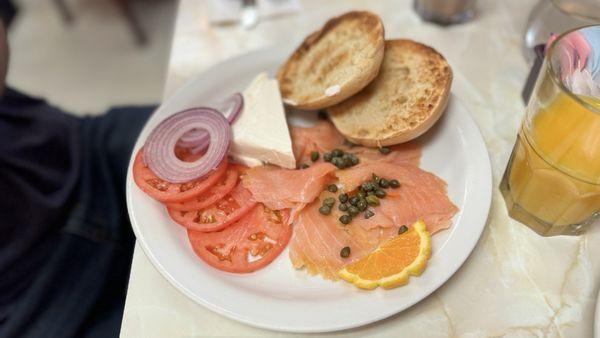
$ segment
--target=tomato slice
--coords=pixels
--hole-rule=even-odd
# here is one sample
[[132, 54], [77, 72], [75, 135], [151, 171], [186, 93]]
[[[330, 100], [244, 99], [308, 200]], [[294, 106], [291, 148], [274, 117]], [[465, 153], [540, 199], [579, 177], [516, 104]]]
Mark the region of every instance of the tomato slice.
[[225, 197], [204, 209], [189, 211], [180, 211], [168, 208], [168, 212], [173, 220], [183, 226], [191, 230], [205, 232], [218, 231], [225, 228], [239, 219], [243, 216], [257, 204], [253, 201], [251, 192], [243, 187], [242, 183], [238, 180], [237, 185]]
[[170, 203], [166, 205], [169, 209], [181, 211], [192, 211], [206, 208], [220, 200], [234, 188], [238, 180], [240, 173], [240, 166], [230, 164], [227, 169], [227, 171], [215, 185], [206, 191], [195, 197], [187, 201], [179, 203]]
[[292, 232], [291, 224], [289, 224], [289, 210], [271, 210], [259, 203], [255, 208], [235, 223], [221, 231], [207, 233], [188, 230], [188, 236], [192, 247], [197, 256], [213, 267], [223, 271], [238, 273], [247, 273], [255, 271], [264, 267], [273, 261], [283, 250], [289, 242]]
[[[224, 159], [214, 171], [209, 175], [199, 179], [180, 184], [167, 182], [159, 178], [143, 163], [142, 158], [143, 151], [141, 148], [136, 156], [133, 167], [133, 174], [134, 180], [138, 187], [151, 197], [161, 202], [166, 203], [181, 202], [189, 200], [197, 196], [212, 187], [225, 173], [228, 166], [227, 159]], [[184, 156], [183, 160], [188, 160], [192, 159], [194, 155]]]

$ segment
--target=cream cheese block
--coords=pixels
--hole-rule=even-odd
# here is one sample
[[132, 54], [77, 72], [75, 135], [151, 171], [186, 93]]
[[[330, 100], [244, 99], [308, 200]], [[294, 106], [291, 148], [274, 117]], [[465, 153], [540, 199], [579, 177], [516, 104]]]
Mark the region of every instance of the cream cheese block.
[[292, 144], [277, 80], [268, 78], [267, 73], [262, 73], [257, 76], [243, 93], [244, 101], [243, 110], [232, 125], [233, 139], [229, 154], [236, 162], [249, 166], [255, 166], [268, 163], [286, 168], [296, 168], [296, 163], [292, 148]]

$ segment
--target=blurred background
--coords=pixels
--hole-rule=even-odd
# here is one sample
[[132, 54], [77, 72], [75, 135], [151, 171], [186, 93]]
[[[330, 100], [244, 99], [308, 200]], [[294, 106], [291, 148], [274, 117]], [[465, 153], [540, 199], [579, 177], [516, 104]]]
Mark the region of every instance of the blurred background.
[[[8, 85], [32, 95], [42, 97], [66, 111], [79, 115], [103, 113], [108, 107], [123, 104], [139, 104], [158, 103], [161, 99], [177, 2], [173, 0], [52, 0], [48, 1], [32, 0], [2, 0], [2, 8], [15, 8], [15, 14], [8, 28], [10, 52], [9, 70], [7, 81]], [[11, 10], [4, 10], [5, 15]]]

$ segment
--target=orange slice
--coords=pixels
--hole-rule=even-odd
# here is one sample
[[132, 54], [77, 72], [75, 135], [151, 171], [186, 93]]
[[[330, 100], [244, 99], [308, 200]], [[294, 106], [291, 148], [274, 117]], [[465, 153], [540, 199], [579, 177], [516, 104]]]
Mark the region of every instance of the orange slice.
[[425, 268], [430, 255], [431, 247], [430, 236], [426, 229], [425, 224], [421, 221], [416, 221], [408, 231], [393, 238], [379, 246], [378, 248], [368, 255], [354, 262], [343, 267], [338, 273], [340, 277], [360, 288], [365, 289], [373, 289], [379, 286], [388, 289], [403, 285], [407, 283], [410, 276], [419, 276]]

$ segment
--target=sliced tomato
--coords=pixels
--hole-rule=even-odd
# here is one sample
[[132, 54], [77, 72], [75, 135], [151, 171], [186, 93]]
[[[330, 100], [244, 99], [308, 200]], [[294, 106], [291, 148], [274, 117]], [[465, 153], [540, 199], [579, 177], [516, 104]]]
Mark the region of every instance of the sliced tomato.
[[225, 228], [239, 219], [247, 213], [257, 203], [253, 201], [251, 192], [243, 187], [241, 181], [238, 181], [237, 185], [226, 195], [222, 199], [203, 209], [192, 211], [181, 211], [168, 208], [168, 212], [173, 220], [183, 226], [191, 230], [206, 232], [218, 231]]
[[[161, 202], [166, 203], [181, 202], [189, 200], [197, 196], [212, 187], [225, 173], [228, 166], [227, 159], [224, 159], [214, 171], [209, 175], [199, 179], [184, 183], [170, 183], [159, 178], [143, 163], [142, 158], [143, 151], [141, 148], [136, 156], [133, 167], [133, 174], [134, 180], [138, 187], [151, 197]], [[195, 155], [190, 155], [183, 160], [189, 160]]]
[[215, 203], [220, 200], [234, 188], [238, 180], [240, 173], [239, 166], [230, 164], [227, 169], [227, 171], [216, 184], [206, 191], [195, 197], [187, 201], [179, 203], [170, 203], [166, 205], [169, 209], [181, 211], [191, 211], [203, 209]]
[[289, 223], [289, 209], [280, 210], [270, 210], [262, 204], [259, 204], [237, 222], [221, 231], [207, 233], [188, 230], [188, 236], [192, 247], [197, 256], [210, 265], [219, 270], [236, 273], [247, 273], [255, 271], [264, 267], [270, 263], [281, 253], [288, 243], [292, 233], [292, 229]]

